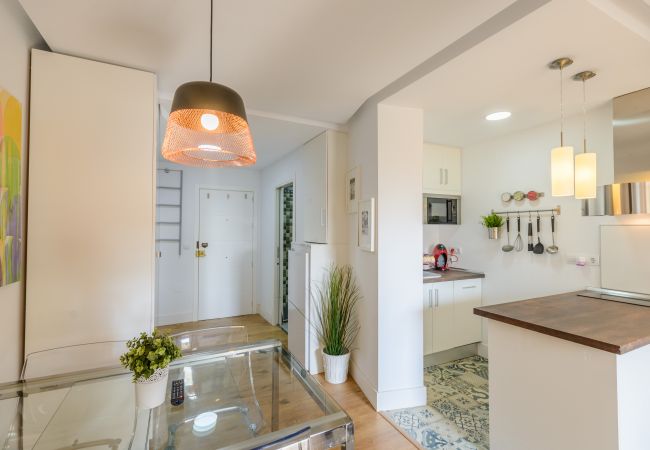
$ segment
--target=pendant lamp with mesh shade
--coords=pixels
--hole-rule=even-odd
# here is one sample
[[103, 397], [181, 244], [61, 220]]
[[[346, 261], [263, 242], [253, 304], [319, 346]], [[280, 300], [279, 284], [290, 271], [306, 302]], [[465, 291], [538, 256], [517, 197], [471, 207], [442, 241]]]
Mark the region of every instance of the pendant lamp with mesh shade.
[[256, 163], [256, 155], [243, 101], [237, 92], [226, 86], [212, 82], [212, 56], [213, 0], [210, 2], [210, 81], [197, 81], [186, 83], [178, 87], [174, 96], [161, 151], [165, 159], [183, 165], [208, 168], [213, 167], [248, 166]]

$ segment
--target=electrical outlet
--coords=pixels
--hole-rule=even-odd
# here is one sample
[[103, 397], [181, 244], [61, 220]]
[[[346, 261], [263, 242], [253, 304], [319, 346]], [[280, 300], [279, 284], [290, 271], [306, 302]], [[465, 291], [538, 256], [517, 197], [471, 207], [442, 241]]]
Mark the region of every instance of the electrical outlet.
[[573, 254], [567, 256], [567, 263], [572, 265], [585, 266], [600, 266], [600, 260], [599, 256], [589, 255], [577, 255]]
[[591, 256], [587, 257], [587, 264], [593, 266], [599, 266], [600, 264], [600, 260], [599, 256]]

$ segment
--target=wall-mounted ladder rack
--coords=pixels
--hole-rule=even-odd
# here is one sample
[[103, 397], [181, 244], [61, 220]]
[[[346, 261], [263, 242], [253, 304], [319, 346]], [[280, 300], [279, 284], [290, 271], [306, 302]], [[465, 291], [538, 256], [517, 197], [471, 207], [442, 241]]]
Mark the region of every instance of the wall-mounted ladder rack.
[[[176, 169], [165, 169], [157, 169], [157, 171], [165, 174], [174, 173], [178, 173], [177, 182], [173, 185], [165, 184], [161, 185], [161, 179], [166, 177], [157, 176], [156, 195], [156, 243], [167, 243], [176, 242], [178, 245], [178, 254], [181, 255], [182, 221], [183, 176], [183, 171]], [[162, 220], [159, 208], [172, 208], [177, 209], [177, 220]], [[161, 200], [161, 192], [178, 192], [178, 201], [174, 202], [167, 200]], [[174, 233], [174, 237], [161, 237], [160, 227], [171, 227], [176, 228], [177, 233]], [[161, 254], [159, 249], [159, 256]]]

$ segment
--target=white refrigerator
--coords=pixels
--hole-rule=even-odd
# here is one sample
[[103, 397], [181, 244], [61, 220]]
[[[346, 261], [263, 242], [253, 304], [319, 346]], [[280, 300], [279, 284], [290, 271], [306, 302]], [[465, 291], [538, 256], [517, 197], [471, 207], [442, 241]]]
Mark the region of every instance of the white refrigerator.
[[317, 331], [318, 293], [323, 284], [330, 266], [335, 263], [341, 264], [347, 260], [347, 246], [341, 245], [319, 244], [294, 244], [289, 252], [288, 303], [288, 344], [289, 350], [292, 354], [306, 370], [313, 374], [323, 372], [322, 356]]

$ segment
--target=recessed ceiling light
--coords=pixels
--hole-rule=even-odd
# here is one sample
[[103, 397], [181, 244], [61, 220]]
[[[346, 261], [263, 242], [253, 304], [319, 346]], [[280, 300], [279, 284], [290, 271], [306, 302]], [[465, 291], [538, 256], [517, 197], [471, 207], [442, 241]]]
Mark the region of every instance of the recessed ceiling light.
[[486, 120], [491, 121], [496, 121], [505, 119], [510, 117], [511, 116], [511, 112], [507, 111], [500, 111], [502, 112], [497, 112], [489, 114], [485, 117]]

